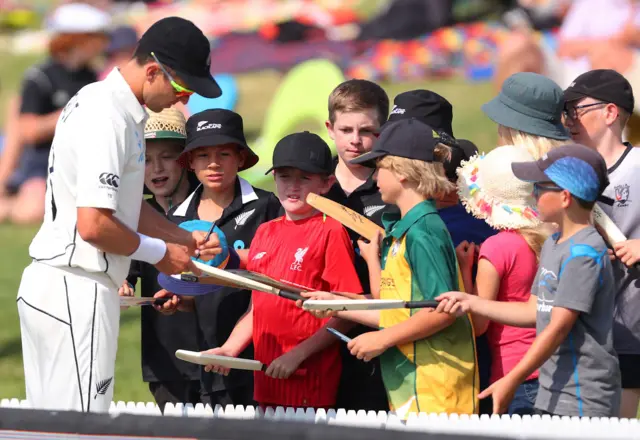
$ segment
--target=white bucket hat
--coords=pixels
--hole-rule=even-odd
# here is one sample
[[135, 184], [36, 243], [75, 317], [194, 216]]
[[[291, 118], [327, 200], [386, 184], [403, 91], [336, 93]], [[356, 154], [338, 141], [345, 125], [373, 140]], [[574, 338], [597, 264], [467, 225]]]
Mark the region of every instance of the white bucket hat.
[[511, 170], [511, 163], [531, 161], [535, 160], [525, 148], [512, 146], [503, 146], [494, 149], [490, 153], [477, 155], [466, 161], [462, 162], [462, 166], [457, 170], [458, 176], [457, 186], [459, 196], [467, 211], [477, 218], [485, 220], [489, 225], [496, 229], [515, 229], [536, 227], [541, 224], [536, 207], [536, 202], [533, 196], [533, 184], [517, 179]]
[[111, 25], [111, 18], [108, 13], [88, 4], [82, 3], [68, 3], [58, 7], [46, 21], [46, 28], [51, 33], [93, 33], [108, 32]]

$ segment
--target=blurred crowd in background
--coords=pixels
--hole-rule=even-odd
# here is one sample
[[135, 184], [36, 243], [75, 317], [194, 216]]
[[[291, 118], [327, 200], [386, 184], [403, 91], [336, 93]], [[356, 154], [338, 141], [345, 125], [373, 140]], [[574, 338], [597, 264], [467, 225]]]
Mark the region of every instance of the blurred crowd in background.
[[[58, 115], [68, 100], [82, 87], [101, 78], [130, 57], [139, 35], [160, 18], [175, 14], [191, 20], [211, 38], [213, 74], [238, 74], [270, 68], [285, 71], [303, 61], [321, 56], [334, 62], [347, 76], [382, 81], [399, 81], [458, 75], [463, 75], [470, 81], [493, 81], [498, 89], [506, 77], [518, 71], [530, 71], [546, 74], [565, 89], [573, 78], [590, 69], [611, 68], [625, 75], [636, 90], [640, 75], [639, 51], [640, 2], [633, 0], [221, 0], [149, 1], [111, 0], [36, 2], [32, 5], [22, 0], [0, 0], [0, 25], [5, 35], [10, 35], [7, 51], [46, 51], [46, 58], [26, 71], [20, 88], [12, 91], [2, 128], [0, 152], [0, 220], [23, 224], [38, 224], [42, 219], [49, 149]], [[637, 123], [632, 120], [630, 124], [632, 132]]]

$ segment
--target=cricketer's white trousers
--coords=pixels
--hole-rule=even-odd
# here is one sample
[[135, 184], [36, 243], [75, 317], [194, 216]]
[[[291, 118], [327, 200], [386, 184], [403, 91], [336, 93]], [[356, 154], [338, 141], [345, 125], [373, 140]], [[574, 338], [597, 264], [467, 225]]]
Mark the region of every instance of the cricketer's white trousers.
[[17, 299], [20, 321], [23, 359], [27, 400], [32, 408], [54, 410], [72, 410], [86, 412], [107, 412], [113, 397], [115, 364], [119, 327], [120, 311], [117, 291], [94, 280], [40, 263], [34, 262], [24, 270]]

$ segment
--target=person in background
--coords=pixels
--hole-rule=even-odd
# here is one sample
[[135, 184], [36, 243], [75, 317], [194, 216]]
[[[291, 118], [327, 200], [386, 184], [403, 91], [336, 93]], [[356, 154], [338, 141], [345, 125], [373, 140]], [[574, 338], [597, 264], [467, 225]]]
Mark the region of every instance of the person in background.
[[570, 87], [565, 90], [566, 108], [565, 122], [574, 140], [599, 152], [605, 160], [608, 168], [609, 185], [602, 194], [610, 201], [599, 200], [598, 204], [620, 229], [628, 240], [616, 244], [611, 252], [616, 254], [613, 265], [616, 282], [616, 306], [614, 316], [614, 347], [618, 355], [622, 379], [622, 400], [620, 417], [636, 418], [640, 396], [640, 269], [637, 264], [640, 259], [640, 207], [635, 196], [640, 193], [640, 150], [623, 141], [623, 132], [634, 106], [634, 96], [631, 84], [620, 74], [612, 70], [592, 70], [576, 78]]
[[138, 35], [135, 29], [129, 26], [119, 26], [112, 31], [110, 43], [106, 51], [107, 61], [106, 65], [102, 70], [102, 71], [98, 79], [103, 80], [114, 67], [120, 67], [130, 60], [138, 41]]
[[[475, 156], [459, 170], [458, 192], [466, 209], [478, 219], [501, 231], [486, 239], [479, 247], [472, 244], [465, 257], [459, 258], [464, 279], [475, 278], [474, 291], [480, 298], [505, 302], [527, 302], [538, 266], [538, 260], [541, 248], [547, 236], [540, 228], [540, 222], [532, 194], [533, 186], [516, 178], [511, 170], [511, 162], [533, 160], [532, 156], [524, 149], [512, 146], [501, 146], [482, 156]], [[491, 372], [489, 384], [495, 382], [508, 373], [525, 355], [536, 335], [535, 329], [524, 329], [489, 321], [481, 316], [472, 316], [475, 334], [487, 336], [491, 357]], [[515, 396], [508, 409], [508, 414], [532, 414], [538, 387], [538, 371], [536, 370], [518, 387]], [[477, 275], [473, 276], [472, 269], [478, 248]]]
[[59, 7], [48, 20], [47, 27], [52, 36], [49, 42], [48, 59], [28, 70], [23, 79], [16, 137], [2, 154], [0, 173], [0, 194], [8, 195], [1, 201], [5, 208], [5, 218], [20, 224], [30, 224], [42, 222], [44, 215], [44, 203], [49, 152], [58, 118], [64, 106], [81, 88], [97, 80], [97, 76], [91, 65], [92, 61], [103, 53], [109, 42], [108, 28], [111, 22], [110, 15], [88, 4], [70, 3]]
[[[451, 148], [450, 157], [443, 162], [446, 178], [455, 185], [457, 181], [457, 170], [462, 163], [479, 153], [477, 147], [470, 141], [463, 139], [455, 139], [452, 126], [453, 120], [453, 109], [451, 103], [444, 97], [430, 90], [418, 89], [398, 94], [394, 99], [394, 105], [389, 119], [389, 123], [402, 119], [415, 118], [432, 127]], [[460, 202], [456, 188], [454, 187], [449, 191], [439, 195], [436, 199], [436, 207], [451, 236], [459, 261], [466, 258], [469, 253], [474, 257], [472, 245], [479, 246], [489, 237], [498, 233], [491, 226], [470, 214]], [[476, 342], [480, 387], [484, 388], [489, 385], [491, 362], [489, 347], [486, 335], [476, 335]], [[491, 414], [491, 402], [485, 400], [479, 403], [479, 414]], [[475, 266], [472, 277], [464, 287], [465, 292], [474, 293]]]

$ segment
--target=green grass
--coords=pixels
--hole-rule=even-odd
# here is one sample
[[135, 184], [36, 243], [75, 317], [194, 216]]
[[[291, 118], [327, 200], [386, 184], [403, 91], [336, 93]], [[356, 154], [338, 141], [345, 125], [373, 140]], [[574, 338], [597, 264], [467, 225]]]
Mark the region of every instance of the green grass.
[[[37, 229], [0, 224], [0, 241], [3, 251], [0, 255], [0, 299], [4, 304], [0, 311], [0, 398], [25, 397], [19, 324], [15, 302], [22, 271], [29, 264], [28, 247]], [[391, 98], [400, 92], [416, 88], [430, 88], [448, 98], [454, 105], [454, 132], [458, 138], [471, 139], [483, 149], [491, 149], [496, 142], [496, 126], [479, 111], [481, 104], [492, 98], [494, 92], [489, 84], [468, 84], [461, 80], [391, 84], [383, 84]], [[116, 370], [115, 400], [136, 401], [149, 401], [153, 398], [141, 379], [139, 310], [131, 309], [122, 314]], [[258, 136], [271, 98], [277, 87], [281, 77], [279, 73], [269, 71], [240, 76], [239, 80], [240, 97], [236, 111], [242, 115], [245, 121], [245, 130], [249, 139]], [[12, 93], [18, 93], [21, 75], [38, 57], [12, 57], [0, 53], [0, 121], [4, 120], [6, 101]]]

